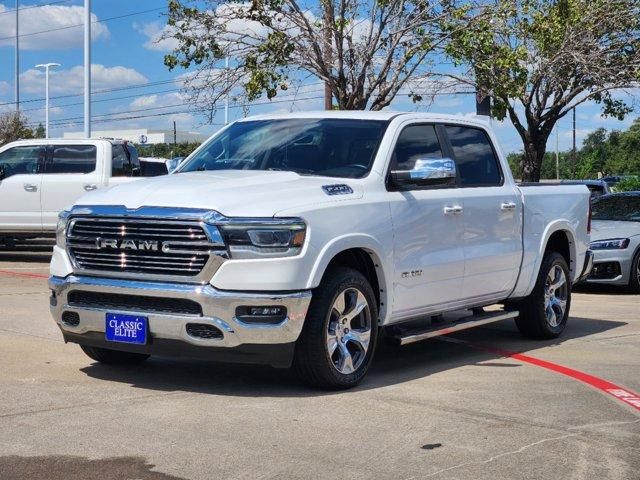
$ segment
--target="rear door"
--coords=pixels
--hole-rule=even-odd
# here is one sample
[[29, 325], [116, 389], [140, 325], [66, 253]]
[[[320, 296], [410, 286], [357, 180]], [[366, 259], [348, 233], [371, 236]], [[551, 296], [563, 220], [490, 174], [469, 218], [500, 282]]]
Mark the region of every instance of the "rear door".
[[446, 125], [445, 129], [458, 172], [459, 193], [463, 203], [463, 229], [465, 268], [462, 292], [469, 303], [489, 301], [504, 298], [505, 294], [513, 289], [519, 272], [522, 250], [522, 202], [516, 187], [505, 179], [497, 154], [486, 131], [476, 127], [455, 125]]
[[[406, 187], [401, 191], [389, 191], [394, 240], [394, 297], [393, 316], [396, 321], [451, 307], [460, 297], [464, 271], [464, 257], [462, 235], [462, 219], [456, 210], [462, 202], [458, 195], [458, 189], [454, 185], [427, 187], [418, 185]], [[446, 154], [441, 141], [440, 129], [431, 124], [408, 124], [401, 129], [391, 160], [390, 171], [412, 171], [421, 160], [446, 158]]]
[[71, 205], [80, 197], [87, 192], [99, 188], [102, 184], [103, 175], [97, 161], [98, 155], [98, 146], [94, 144], [80, 144], [49, 145], [43, 173], [41, 202], [42, 206], [43, 228], [47, 230], [55, 229], [58, 213]]
[[41, 188], [42, 176], [39, 172], [44, 161], [46, 147], [43, 145], [14, 146], [0, 153], [0, 169], [2, 173], [0, 181], [0, 230], [9, 231], [23, 231], [38, 232], [42, 231], [41, 206]]

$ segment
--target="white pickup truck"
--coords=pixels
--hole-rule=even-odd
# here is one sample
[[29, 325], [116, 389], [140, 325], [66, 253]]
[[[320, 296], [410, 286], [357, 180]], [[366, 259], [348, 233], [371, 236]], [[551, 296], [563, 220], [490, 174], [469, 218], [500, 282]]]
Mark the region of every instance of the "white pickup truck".
[[60, 217], [50, 276], [51, 311], [66, 341], [78, 343], [91, 358], [104, 363], [136, 363], [152, 355], [174, 355], [295, 367], [307, 383], [328, 388], [348, 388], [361, 381], [369, 369], [380, 334], [402, 344], [513, 317], [522, 333], [535, 338], [554, 338], [565, 330], [571, 301], [571, 285], [589, 273], [593, 255], [588, 251], [590, 222], [589, 192], [585, 186], [517, 186], [489, 126], [481, 120], [431, 114], [352, 112], [321, 112], [247, 118], [222, 129], [183, 162], [176, 173], [88, 194]]
[[0, 243], [18, 237], [31, 237], [47, 234], [54, 234], [59, 213], [88, 191], [95, 190], [134, 179], [140, 176], [140, 166], [135, 148], [126, 142], [115, 140], [101, 140], [38, 139], [13, 142], [0, 147]]

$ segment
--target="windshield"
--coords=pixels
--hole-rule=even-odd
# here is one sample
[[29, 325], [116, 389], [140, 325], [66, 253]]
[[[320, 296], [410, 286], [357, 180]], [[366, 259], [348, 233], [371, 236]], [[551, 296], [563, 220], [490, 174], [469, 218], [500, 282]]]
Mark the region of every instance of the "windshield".
[[640, 222], [640, 195], [614, 195], [616, 196], [602, 197], [593, 202], [593, 214], [592, 218], [595, 220], [634, 221]]
[[184, 164], [179, 167], [178, 172], [186, 172], [206, 170], [257, 170], [290, 171], [302, 174], [334, 177], [361, 178], [367, 175], [387, 124], [383, 121], [336, 119], [284, 119], [282, 120], [263, 120], [240, 122], [235, 123], [208, 141], [204, 148], [189, 158]]

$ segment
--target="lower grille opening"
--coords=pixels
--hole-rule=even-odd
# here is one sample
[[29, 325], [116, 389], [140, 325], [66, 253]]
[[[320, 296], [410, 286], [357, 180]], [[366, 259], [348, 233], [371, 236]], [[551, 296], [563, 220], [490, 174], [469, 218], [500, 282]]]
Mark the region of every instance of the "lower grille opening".
[[223, 334], [221, 330], [211, 325], [207, 324], [191, 323], [186, 323], [186, 329], [187, 333], [192, 337], [204, 339], [223, 339]]
[[621, 274], [621, 270], [619, 262], [602, 262], [594, 264], [594, 265], [589, 277], [591, 279], [612, 279], [617, 277]]
[[64, 311], [61, 317], [62, 323], [63, 323], [68, 326], [72, 327], [76, 327], [78, 326], [80, 322], [80, 318], [78, 313], [76, 312], [68, 311]]
[[202, 308], [200, 304], [191, 300], [174, 298], [130, 295], [74, 290], [68, 294], [67, 303], [71, 306], [82, 308], [92, 308], [122, 310], [153, 313], [195, 315], [202, 316]]

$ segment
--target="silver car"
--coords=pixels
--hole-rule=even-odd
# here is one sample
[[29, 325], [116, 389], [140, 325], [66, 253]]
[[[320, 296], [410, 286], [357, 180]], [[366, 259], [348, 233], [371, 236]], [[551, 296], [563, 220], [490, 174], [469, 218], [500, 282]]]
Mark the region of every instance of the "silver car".
[[625, 286], [633, 293], [640, 293], [640, 191], [606, 195], [593, 200], [593, 217], [590, 248], [594, 253], [594, 266], [586, 282]]

